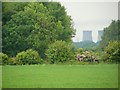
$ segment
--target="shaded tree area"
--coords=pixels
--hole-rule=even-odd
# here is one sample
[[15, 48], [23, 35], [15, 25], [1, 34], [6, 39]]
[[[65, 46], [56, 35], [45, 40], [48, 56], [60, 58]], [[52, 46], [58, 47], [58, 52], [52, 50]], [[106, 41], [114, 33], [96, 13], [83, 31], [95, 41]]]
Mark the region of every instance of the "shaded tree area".
[[104, 32], [102, 37], [102, 41], [100, 42], [99, 47], [100, 49], [104, 50], [110, 42], [117, 41], [119, 41], [120, 37], [120, 20], [115, 21], [114, 19], [109, 26], [105, 28], [104, 27]]
[[73, 45], [77, 48], [82, 48], [89, 51], [94, 50], [96, 49], [98, 45], [97, 44], [97, 43], [90, 41], [83, 41], [79, 42], [74, 42]]
[[114, 19], [111, 24], [106, 28], [104, 30], [103, 37], [102, 35], [102, 40], [99, 45], [98, 49], [103, 51], [104, 52], [103, 55], [102, 59], [105, 61], [108, 61], [117, 62], [115, 63], [120, 62], [120, 20], [115, 21]]
[[44, 52], [48, 47], [48, 45], [56, 41], [56, 40], [60, 40], [65, 41], [70, 43], [72, 41], [71, 39], [75, 33], [75, 31], [73, 27], [71, 17], [67, 15], [67, 14], [63, 5], [62, 7], [61, 4], [57, 2], [30, 2], [32, 3], [12, 2], [10, 3], [4, 2], [2, 6], [3, 6], [3, 18], [2, 16], [3, 26], [2, 32], [3, 38], [3, 46], [2, 48], [4, 53], [8, 54], [10, 56], [14, 56], [18, 53], [22, 51], [24, 51], [31, 48], [32, 49], [38, 51], [38, 52], [43, 59], [45, 56]]
[[[17, 12], [24, 10], [24, 7], [28, 4], [27, 2], [21, 2], [19, 3], [19, 2], [12, 2], [12, 3], [11, 2], [4, 2], [2, 3], [2, 23], [3, 25], [6, 24], [11, 19], [11, 17], [13, 14], [16, 14]], [[22, 3], [22, 4], [21, 4]]]
[[111, 41], [105, 49], [106, 59], [113, 62], [117, 62], [116, 63], [120, 62], [120, 42], [116, 41], [113, 41], [112, 43]]
[[[104, 32], [102, 37], [102, 41], [98, 43], [91, 42], [87, 41], [86, 42], [74, 43], [74, 46], [71, 39], [75, 34], [75, 30], [73, 27], [73, 22], [71, 18], [67, 13], [64, 6], [61, 6], [61, 4], [57, 2], [7, 2], [3, 2], [2, 9], [2, 40], [2, 47], [3, 53], [0, 53], [1, 56], [3, 60], [2, 61], [0, 61], [0, 65], [3, 61], [3, 64], [17, 65], [30, 64], [40, 64], [44, 63], [55, 64], [59, 63], [81, 64], [85, 64], [97, 61], [119, 62], [120, 58], [120, 40], [119, 42], [120, 34], [120, 22], [118, 19], [117, 21], [113, 20], [112, 22], [108, 27], [104, 28]], [[77, 59], [76, 55], [81, 56], [79, 61]], [[79, 47], [77, 48], [73, 47], [76, 46], [75, 45]]]

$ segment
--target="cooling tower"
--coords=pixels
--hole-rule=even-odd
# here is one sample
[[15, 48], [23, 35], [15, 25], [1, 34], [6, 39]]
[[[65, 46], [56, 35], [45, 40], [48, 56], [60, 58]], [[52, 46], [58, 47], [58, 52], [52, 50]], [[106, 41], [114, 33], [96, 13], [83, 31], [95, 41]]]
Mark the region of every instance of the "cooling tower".
[[102, 40], [101, 38], [103, 34], [103, 32], [104, 31], [100, 30], [98, 32], [98, 39], [97, 40], [98, 42]]
[[83, 41], [92, 41], [92, 31], [83, 31]]

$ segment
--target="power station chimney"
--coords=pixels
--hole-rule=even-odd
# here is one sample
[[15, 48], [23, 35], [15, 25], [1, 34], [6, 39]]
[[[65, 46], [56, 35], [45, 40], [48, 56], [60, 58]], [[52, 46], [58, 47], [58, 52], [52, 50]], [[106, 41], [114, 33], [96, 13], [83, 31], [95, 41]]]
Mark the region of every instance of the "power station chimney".
[[98, 37], [97, 42], [101, 41], [103, 39], [101, 38], [103, 34], [103, 30], [99, 30], [98, 33]]
[[83, 41], [92, 41], [92, 31], [83, 31]]

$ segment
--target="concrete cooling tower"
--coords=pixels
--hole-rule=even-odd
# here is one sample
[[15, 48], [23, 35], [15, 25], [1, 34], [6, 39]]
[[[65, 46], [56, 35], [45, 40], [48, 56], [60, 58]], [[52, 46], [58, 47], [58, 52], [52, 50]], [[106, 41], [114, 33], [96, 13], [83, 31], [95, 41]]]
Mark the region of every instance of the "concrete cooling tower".
[[92, 41], [92, 31], [83, 31], [83, 41]]
[[98, 32], [98, 39], [97, 40], [98, 42], [102, 40], [101, 38], [103, 34], [103, 32], [104, 31], [100, 30]]

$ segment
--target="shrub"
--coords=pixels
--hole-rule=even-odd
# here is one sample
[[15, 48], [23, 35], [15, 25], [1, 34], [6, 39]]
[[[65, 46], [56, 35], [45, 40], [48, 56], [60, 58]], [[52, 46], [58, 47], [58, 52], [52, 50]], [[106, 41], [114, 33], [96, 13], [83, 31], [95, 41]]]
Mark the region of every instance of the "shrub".
[[9, 65], [21, 65], [22, 63], [22, 61], [21, 60], [17, 60], [15, 57], [11, 57], [10, 59], [9, 57]]
[[[94, 63], [92, 62], [99, 63], [99, 59], [100, 60], [98, 56], [96, 55], [97, 54], [91, 51], [82, 51], [82, 53], [78, 52], [78, 54], [77, 52], [75, 56], [76, 56], [77, 61], [81, 62], [86, 62], [87, 64], [90, 63]], [[81, 50], [82, 50], [82, 49], [81, 48]], [[85, 63], [83, 63], [83, 64], [84, 64]]]
[[[115, 42], [110, 42], [106, 48], [105, 47], [106, 56], [108, 56], [107, 59], [112, 60], [114, 62], [120, 62], [120, 42], [118, 41], [113, 41]], [[104, 58], [106, 58], [105, 56]]]
[[0, 64], [8, 64], [8, 55], [4, 54], [5, 53], [0, 52]]
[[25, 64], [30, 64], [28, 65], [32, 64], [36, 64], [40, 63], [41, 59], [37, 51], [31, 49], [27, 49], [29, 50], [23, 51], [21, 52], [16, 55], [16, 59], [18, 62], [22, 62], [20, 63], [24, 65]]
[[0, 56], [0, 65], [2, 65], [2, 60]]
[[72, 47], [71, 44], [68, 43], [64, 41], [55, 41], [55, 42], [50, 45], [49, 44], [48, 50], [47, 48], [45, 55], [46, 53], [47, 59], [51, 61], [51, 63], [64, 63], [64, 62], [72, 60], [74, 56], [72, 51]]
[[76, 51], [77, 55], [79, 52], [79, 54], [83, 54], [84, 50], [83, 48], [78, 48]]

